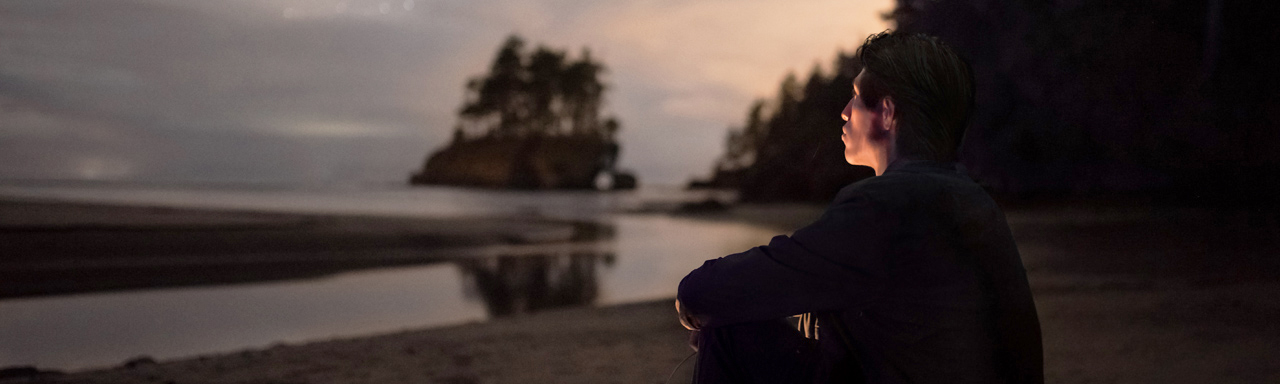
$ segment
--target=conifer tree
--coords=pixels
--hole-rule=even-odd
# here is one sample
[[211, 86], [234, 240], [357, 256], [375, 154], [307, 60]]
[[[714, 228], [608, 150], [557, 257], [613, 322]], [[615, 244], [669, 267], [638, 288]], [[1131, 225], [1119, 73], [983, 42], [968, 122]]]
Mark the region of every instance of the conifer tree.
[[460, 112], [460, 124], [456, 136], [464, 140], [469, 137], [520, 137], [566, 135], [594, 135], [611, 143], [621, 125], [616, 118], [601, 115], [605, 87], [601, 78], [607, 67], [592, 58], [590, 51], [584, 48], [576, 59], [559, 50], [541, 46], [526, 53], [524, 40], [514, 35], [508, 38], [498, 51], [488, 73], [470, 80], [467, 85], [468, 97]]

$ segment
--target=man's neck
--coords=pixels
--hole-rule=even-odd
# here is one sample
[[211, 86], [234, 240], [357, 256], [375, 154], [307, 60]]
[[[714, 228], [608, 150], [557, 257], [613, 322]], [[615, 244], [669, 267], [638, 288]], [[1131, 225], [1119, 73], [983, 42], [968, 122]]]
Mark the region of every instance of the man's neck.
[[891, 146], [883, 151], [878, 153], [874, 157], [874, 163], [871, 165], [875, 172], [876, 176], [882, 175], [888, 168], [891, 164], [899, 160], [899, 157], [896, 152], [898, 152]]

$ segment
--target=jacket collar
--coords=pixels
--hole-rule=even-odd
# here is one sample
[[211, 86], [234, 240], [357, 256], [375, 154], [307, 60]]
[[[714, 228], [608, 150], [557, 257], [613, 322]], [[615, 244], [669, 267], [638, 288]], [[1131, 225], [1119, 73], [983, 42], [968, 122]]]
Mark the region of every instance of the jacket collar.
[[963, 168], [956, 162], [939, 162], [927, 160], [900, 158], [889, 164], [884, 173], [887, 174], [893, 172], [961, 172]]

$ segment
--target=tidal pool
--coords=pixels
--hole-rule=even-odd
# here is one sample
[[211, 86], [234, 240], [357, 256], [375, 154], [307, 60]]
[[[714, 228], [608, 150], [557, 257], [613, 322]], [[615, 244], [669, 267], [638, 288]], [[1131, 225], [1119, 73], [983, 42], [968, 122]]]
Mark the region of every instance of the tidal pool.
[[688, 219], [664, 215], [607, 215], [600, 218], [615, 227], [616, 237], [591, 249], [459, 260], [426, 265], [354, 271], [317, 278], [277, 282], [130, 291], [5, 300], [0, 300], [0, 366], [34, 365], [43, 369], [78, 369], [116, 365], [138, 355], [166, 359], [333, 338], [375, 334], [407, 329], [452, 325], [564, 306], [604, 306], [674, 297], [678, 280], [705, 260], [745, 250], [766, 243], [777, 231], [739, 223]]

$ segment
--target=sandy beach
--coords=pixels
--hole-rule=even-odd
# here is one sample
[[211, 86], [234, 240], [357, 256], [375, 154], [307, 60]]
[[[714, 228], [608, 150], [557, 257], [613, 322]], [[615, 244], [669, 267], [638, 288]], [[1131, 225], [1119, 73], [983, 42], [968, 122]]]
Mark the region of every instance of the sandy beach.
[[[1249, 383], [1280, 382], [1280, 325], [1280, 278], [1280, 227], [1239, 212], [1213, 212], [1188, 208], [1021, 206], [1007, 211], [1029, 274], [1044, 331], [1046, 379], [1051, 383]], [[479, 323], [294, 344], [279, 344], [266, 348], [156, 361], [142, 356], [111, 368], [74, 372], [42, 372], [39, 367], [8, 367], [1, 382], [104, 383], [661, 383], [690, 352], [669, 300], [610, 307], [556, 309]], [[467, 224], [370, 220], [403, 230], [394, 235], [343, 231], [343, 217], [315, 225], [314, 218], [244, 213], [204, 213], [204, 221], [192, 222], [189, 215], [160, 210], [141, 214], [133, 225], [151, 225], [167, 219], [166, 226], [256, 226], [255, 236], [304, 236], [359, 239], [406, 248], [413, 241], [436, 242], [430, 248], [509, 246], [585, 238], [601, 231], [572, 223], [523, 223], [560, 236], [515, 240], [510, 227], [481, 221]], [[67, 235], [65, 222], [83, 222], [116, 208], [25, 206], [21, 210], [46, 210], [40, 215], [13, 215], [15, 205], [6, 206], [0, 219], [5, 239]], [[741, 207], [728, 212], [699, 214], [693, 218], [712, 220], [762, 220], [779, 215], [768, 208]], [[360, 253], [355, 246], [334, 256], [341, 268], [392, 262], [387, 260], [354, 262]], [[284, 255], [314, 251], [322, 242], [292, 248], [266, 241], [262, 253]], [[8, 276], [21, 276], [23, 265], [45, 260], [3, 260]], [[693, 367], [686, 362], [671, 382], [688, 382]], [[219, 260], [223, 250], [191, 259]], [[65, 250], [64, 264], [84, 263]], [[448, 255], [426, 253], [414, 262]], [[47, 288], [39, 294], [57, 293], [58, 289]], [[130, 233], [160, 230], [133, 228]]]

